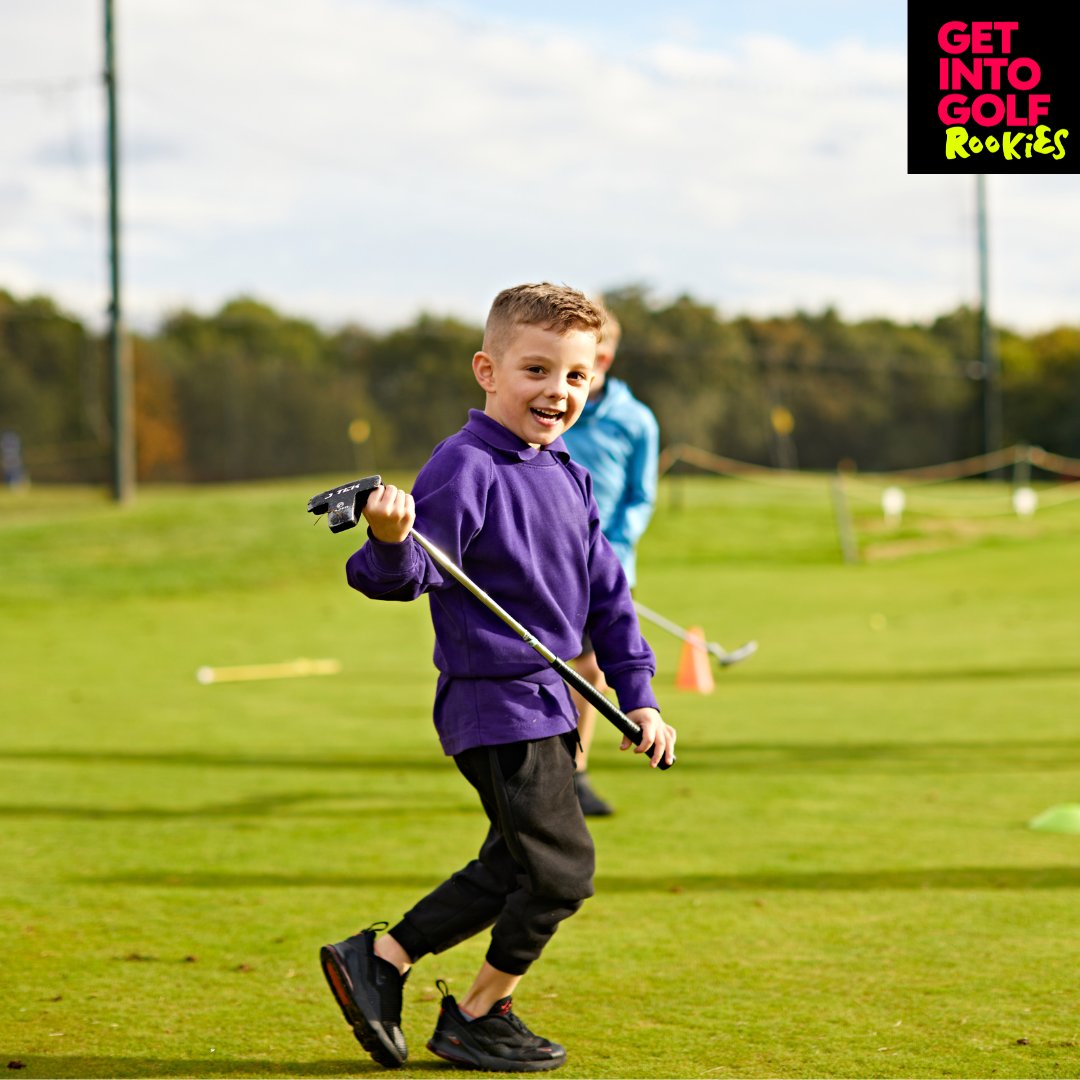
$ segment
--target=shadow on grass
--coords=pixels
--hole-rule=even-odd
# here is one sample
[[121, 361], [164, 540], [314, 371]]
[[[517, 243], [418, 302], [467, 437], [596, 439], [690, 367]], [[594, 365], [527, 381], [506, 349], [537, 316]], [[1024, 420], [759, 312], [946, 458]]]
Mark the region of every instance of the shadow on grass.
[[[1013, 739], [992, 741], [786, 742], [721, 743], [685, 740], [674, 776], [691, 769], [773, 772], [863, 769], [938, 772], [1062, 771], [1080, 767], [1080, 739], [1054, 740]], [[336, 755], [256, 756], [200, 753], [195, 751], [157, 752], [111, 750], [21, 749], [0, 751], [0, 762], [39, 762], [92, 766], [126, 765], [258, 769], [328, 770], [376, 773], [390, 782], [395, 771], [404, 774], [434, 770], [454, 770], [453, 762], [436, 752], [422, 757], [395, 759]], [[129, 811], [136, 816], [184, 816], [230, 814], [260, 814], [328, 796], [325, 790], [213, 805], [202, 811], [173, 809]], [[55, 813], [91, 816], [96, 810], [58, 807]], [[0, 806], [0, 815], [20, 813], [18, 805]], [[356, 799], [355, 789], [340, 788], [342, 798]], [[50, 813], [46, 805], [26, 812]], [[103, 808], [102, 815], [129, 813]], [[393, 803], [386, 797], [387, 812], [393, 812]]]
[[[422, 800], [395, 799], [389, 795], [372, 797], [354, 793], [332, 794], [321, 792], [259, 796], [228, 802], [207, 804], [193, 807], [127, 806], [120, 807], [60, 804], [0, 804], [0, 819], [49, 819], [141, 821], [208, 819], [245, 819], [275, 816], [282, 820], [313, 818], [321, 819], [336, 818], [355, 820], [361, 814], [388, 817], [415, 817], [418, 813], [443, 816], [456, 814], [475, 815], [478, 807], [459, 801], [440, 801], [426, 795]], [[328, 800], [348, 805], [326, 806]]]
[[731, 875], [694, 874], [647, 878], [623, 876], [601, 877], [597, 884], [597, 891], [624, 892], [648, 891], [691, 892], [759, 891], [768, 890], [801, 891], [950, 890], [1028, 890], [1062, 888], [1080, 888], [1080, 868], [1059, 866], [1045, 867], [952, 867], [920, 869], [816, 872], [785, 872]]
[[900, 682], [906, 684], [924, 682], [931, 683], [976, 681], [1000, 681], [1071, 677], [1080, 676], [1080, 665], [1073, 663], [1039, 664], [1035, 662], [1012, 666], [943, 668], [939, 669], [836, 670], [816, 669], [807, 671], [739, 670], [739, 682], [781, 684], [890, 684]]
[[[149, 1057], [18, 1055], [7, 1060], [18, 1060], [22, 1067], [8, 1066], [10, 1077], [38, 1078], [42, 1077], [57, 1078], [220, 1077], [246, 1076], [289, 1077], [329, 1077], [386, 1075], [388, 1071], [373, 1062], [362, 1060], [277, 1061], [265, 1059], [230, 1058], [226, 1056], [197, 1059], [173, 1059]], [[398, 1077], [432, 1073], [445, 1073], [452, 1068], [443, 1061], [410, 1062], [407, 1070], [395, 1072]]]
[[103, 750], [76, 750], [64, 748], [0, 749], [0, 761], [33, 761], [95, 765], [114, 765], [243, 768], [271, 769], [276, 768], [314, 770], [366, 770], [387, 773], [395, 771], [409, 772], [419, 770], [454, 770], [454, 762], [440, 753], [433, 743], [432, 753], [411, 757], [391, 758], [368, 755], [342, 755], [329, 752], [319, 755], [255, 755], [207, 752], [190, 750], [172, 751], [131, 751], [119, 749]]
[[[1080, 867], [1059, 866], [1039, 867], [1011, 867], [979, 866], [889, 870], [802, 872], [787, 871], [746, 874], [697, 874], [663, 873], [651, 876], [599, 875], [596, 882], [597, 893], [787, 891], [852, 891], [941, 889], [950, 890], [1025, 890], [1080, 888]], [[68, 879], [77, 884], [215, 889], [305, 888], [312, 887], [431, 889], [442, 881], [443, 875], [403, 874], [345, 874], [227, 873], [205, 872], [180, 873], [152, 871]]]
[[1080, 768], [1080, 740], [1011, 740], [979, 741], [793, 743], [777, 742], [717, 743], [690, 742], [680, 755], [677, 769], [707, 768], [734, 773], [751, 772], [765, 774], [772, 773], [901, 772], [905, 774], [961, 774], [1070, 771]]

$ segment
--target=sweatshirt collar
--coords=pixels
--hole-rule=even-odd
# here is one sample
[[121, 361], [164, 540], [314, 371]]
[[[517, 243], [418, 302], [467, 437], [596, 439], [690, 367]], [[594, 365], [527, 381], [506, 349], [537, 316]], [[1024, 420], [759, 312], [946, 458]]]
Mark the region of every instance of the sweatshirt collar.
[[469, 432], [494, 449], [515, 456], [522, 461], [534, 460], [541, 452], [548, 452], [564, 462], [569, 460], [570, 456], [561, 437], [541, 449], [533, 447], [479, 409], [470, 409], [467, 422], [464, 429]]

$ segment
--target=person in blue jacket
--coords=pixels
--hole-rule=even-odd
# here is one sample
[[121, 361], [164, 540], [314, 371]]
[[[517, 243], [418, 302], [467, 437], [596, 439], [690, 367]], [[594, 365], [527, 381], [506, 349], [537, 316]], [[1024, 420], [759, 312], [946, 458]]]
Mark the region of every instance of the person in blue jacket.
[[[590, 472], [602, 530], [621, 563], [631, 589], [636, 584], [636, 548], [651, 519], [656, 503], [659, 449], [659, 425], [651, 409], [635, 397], [626, 382], [609, 375], [621, 337], [621, 327], [615, 316], [600, 302], [596, 301], [603, 318], [589, 398], [577, 423], [562, 436], [573, 460]], [[587, 773], [589, 751], [595, 726], [596, 710], [576, 692], [572, 694], [579, 713], [576, 786], [583, 811], [588, 817], [613, 814], [613, 807], [594, 792]], [[587, 635], [574, 665], [581, 675], [603, 693], [608, 685]]]

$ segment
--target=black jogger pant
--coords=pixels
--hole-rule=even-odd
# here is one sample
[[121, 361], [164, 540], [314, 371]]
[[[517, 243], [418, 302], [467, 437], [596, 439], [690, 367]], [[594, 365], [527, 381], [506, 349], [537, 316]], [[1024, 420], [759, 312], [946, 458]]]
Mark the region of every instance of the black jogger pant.
[[477, 857], [417, 903], [390, 932], [414, 961], [429, 953], [439, 953], [494, 924], [486, 960], [495, 968], [509, 974], [524, 974], [554, 933], [559, 922], [575, 912], [593, 892], [594, 847], [573, 784], [576, 732], [537, 740], [470, 749], [454, 757], [460, 771], [478, 792], [491, 826]]

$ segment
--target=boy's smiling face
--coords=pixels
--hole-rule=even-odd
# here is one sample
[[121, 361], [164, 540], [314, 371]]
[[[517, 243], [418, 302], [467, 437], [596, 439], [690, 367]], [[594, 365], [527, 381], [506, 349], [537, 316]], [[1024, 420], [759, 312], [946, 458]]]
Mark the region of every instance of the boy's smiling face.
[[479, 351], [473, 358], [474, 375], [486, 394], [485, 413], [529, 444], [537, 448], [550, 444], [577, 420], [587, 399], [594, 370], [597, 342], [595, 332], [577, 329], [562, 333], [536, 325], [517, 325], [498, 358]]

